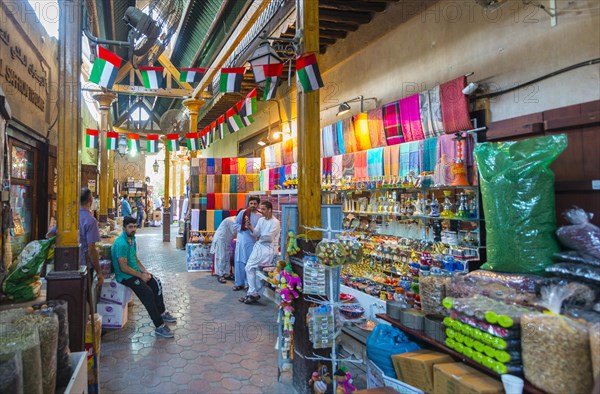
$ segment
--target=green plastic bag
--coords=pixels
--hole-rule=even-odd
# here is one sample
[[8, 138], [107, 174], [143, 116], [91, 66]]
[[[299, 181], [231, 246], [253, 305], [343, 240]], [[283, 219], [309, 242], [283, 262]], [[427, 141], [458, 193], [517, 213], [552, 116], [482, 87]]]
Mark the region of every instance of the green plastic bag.
[[556, 225], [555, 214], [554, 174], [548, 167], [567, 146], [567, 135], [561, 134], [533, 138], [517, 141], [478, 144], [474, 151], [478, 169], [480, 174], [482, 199], [486, 223], [487, 247], [487, 262], [481, 268], [501, 272], [524, 273], [542, 273], [545, 267], [552, 264], [552, 254], [560, 250], [555, 235]]
[[12, 300], [18, 302], [23, 302], [35, 299], [39, 296], [41, 289], [40, 271], [46, 258], [48, 249], [54, 244], [55, 237], [43, 240], [37, 240], [29, 242], [17, 258], [11, 269], [11, 271], [2, 284], [2, 291]]

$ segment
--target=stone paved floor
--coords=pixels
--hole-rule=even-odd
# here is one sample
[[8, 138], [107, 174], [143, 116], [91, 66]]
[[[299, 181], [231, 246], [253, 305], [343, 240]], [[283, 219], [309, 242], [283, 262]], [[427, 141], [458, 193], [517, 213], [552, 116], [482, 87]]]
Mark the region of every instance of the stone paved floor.
[[282, 374], [281, 382], [277, 382], [277, 354], [274, 349], [277, 333], [275, 305], [266, 299], [258, 305], [244, 305], [237, 301], [241, 294], [231, 290], [231, 282], [220, 284], [208, 273], [187, 273], [185, 262], [185, 252], [174, 248], [176, 228], [172, 227], [172, 243], [162, 243], [162, 228], [145, 228], [137, 231], [138, 255], [146, 268], [160, 278], [163, 284], [167, 309], [178, 318], [178, 323], [171, 326], [176, 337], [172, 339], [154, 337], [154, 327], [144, 307], [134, 295], [134, 305], [129, 308], [128, 322], [121, 330], [109, 330], [101, 339], [100, 376], [100, 388], [102, 393], [288, 393], [293, 393], [290, 374]]

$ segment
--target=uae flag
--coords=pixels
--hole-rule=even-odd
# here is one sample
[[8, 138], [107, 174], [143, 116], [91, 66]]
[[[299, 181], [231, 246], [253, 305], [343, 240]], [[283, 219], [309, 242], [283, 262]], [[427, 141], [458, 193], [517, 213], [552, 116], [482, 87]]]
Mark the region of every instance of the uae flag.
[[266, 101], [274, 98], [275, 97], [278, 84], [283, 71], [283, 64], [281, 63], [279, 64], [273, 64], [263, 65], [265, 77], [265, 86], [263, 94], [263, 100]]
[[182, 82], [193, 83], [197, 83], [201, 81], [203, 77], [207, 70], [206, 68], [181, 68], [180, 76], [179, 81]]
[[106, 145], [106, 149], [109, 150], [117, 150], [118, 146], [118, 140], [119, 134], [116, 132], [107, 132]]
[[228, 127], [231, 133], [239, 131], [240, 129], [244, 127], [244, 124], [241, 119], [237, 112], [235, 107], [233, 107], [226, 111], [226, 119]]
[[241, 89], [241, 84], [244, 76], [245, 68], [241, 67], [242, 68], [222, 68], [220, 78], [220, 93], [235, 92], [239, 92]]
[[117, 75], [118, 70], [121, 66], [123, 60], [115, 54], [107, 50], [101, 46], [97, 46], [97, 55], [94, 61], [91, 73], [89, 79], [89, 81], [108, 89], [112, 89], [114, 83]]
[[220, 139], [223, 139], [225, 135], [226, 127], [225, 119], [225, 115], [221, 115], [217, 120], [219, 136]]
[[140, 152], [140, 144], [139, 135], [135, 134], [128, 134], [128, 147], [130, 152]]
[[200, 149], [199, 134], [197, 133], [186, 133], [187, 143], [188, 150], [193, 151], [201, 150]]
[[217, 121], [213, 121], [210, 126], [210, 131], [208, 134], [208, 143], [211, 144], [215, 141], [217, 133], [218, 125], [217, 126]]
[[167, 148], [169, 152], [173, 152], [178, 150], [178, 144], [179, 134], [167, 134]]
[[164, 67], [158, 67], [140, 66], [139, 69], [141, 71], [143, 82], [144, 87], [148, 89], [158, 89], [162, 87], [163, 79], [163, 75]]
[[239, 102], [236, 106], [241, 119], [245, 126], [248, 126], [254, 122], [252, 115], [256, 113], [257, 100], [256, 98], [257, 94], [257, 90], [255, 87], [246, 97], [245, 99]]
[[154, 153], [158, 152], [158, 148], [159, 136], [156, 134], [148, 134], [146, 138], [147, 138], [147, 152], [150, 153]]
[[315, 54], [310, 54], [299, 57], [296, 61], [297, 79], [304, 93], [310, 92], [318, 89], [324, 86], [324, 84], [321, 78]]
[[98, 130], [90, 129], [86, 129], [86, 148], [98, 149], [99, 144], [98, 135]]

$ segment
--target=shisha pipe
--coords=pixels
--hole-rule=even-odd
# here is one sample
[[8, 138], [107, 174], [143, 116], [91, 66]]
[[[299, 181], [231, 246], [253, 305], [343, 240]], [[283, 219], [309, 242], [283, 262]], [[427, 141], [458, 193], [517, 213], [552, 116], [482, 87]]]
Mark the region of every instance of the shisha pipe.
[[462, 136], [462, 132], [458, 132], [453, 139], [456, 143], [456, 149], [457, 153], [456, 156], [455, 163], [451, 165], [451, 171], [453, 175], [453, 180], [451, 184], [453, 186], [469, 186], [469, 183], [466, 177], [466, 171], [465, 164], [463, 158], [463, 145], [462, 141], [467, 138]]

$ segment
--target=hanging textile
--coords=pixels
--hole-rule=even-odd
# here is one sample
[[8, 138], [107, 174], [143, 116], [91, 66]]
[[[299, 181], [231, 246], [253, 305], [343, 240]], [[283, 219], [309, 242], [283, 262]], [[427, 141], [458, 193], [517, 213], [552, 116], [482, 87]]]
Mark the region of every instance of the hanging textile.
[[284, 183], [286, 180], [287, 179], [285, 173], [285, 166], [281, 166], [279, 169], [279, 184], [281, 189], [285, 189]]
[[406, 177], [408, 176], [409, 168], [410, 155], [409, 148], [409, 143], [403, 143], [401, 144], [400, 145], [400, 164], [399, 173], [402, 178]]
[[211, 210], [215, 209], [215, 193], [207, 193], [207, 210]]
[[331, 168], [332, 176], [334, 179], [338, 179], [342, 177], [343, 175], [343, 155], [339, 154], [341, 155], [337, 155], [332, 158]]
[[384, 129], [386, 137], [387, 145], [392, 145], [401, 143], [405, 141], [401, 126], [399, 103], [397, 100], [396, 102], [390, 103], [383, 106], [382, 110]]
[[241, 175], [245, 175], [247, 173], [246, 170], [246, 163], [247, 159], [245, 158], [238, 158], [238, 171], [237, 173]]
[[246, 192], [246, 176], [244, 175], [238, 175], [237, 180], [237, 189], [238, 193], [242, 193]]
[[215, 175], [214, 178], [214, 188], [216, 192], [222, 192], [222, 175]]
[[326, 175], [331, 174], [332, 170], [332, 158], [330, 157], [325, 157], [321, 159], [321, 173], [322, 175]]
[[214, 194], [215, 198], [214, 209], [217, 210], [221, 210], [223, 206], [223, 194], [221, 193], [216, 193]]
[[278, 143], [273, 145], [274, 163], [275, 163], [274, 167], [278, 167], [282, 165], [283, 161], [283, 144], [284, 143], [280, 142]]
[[258, 170], [259, 169], [255, 168], [255, 163], [257, 163], [256, 165], [260, 166], [260, 162], [257, 162], [255, 158], [247, 158], [246, 161], [246, 174], [252, 174], [258, 172]]
[[369, 134], [370, 132], [370, 140], [372, 147], [384, 147], [388, 145], [386, 139], [383, 121], [383, 111], [382, 107], [379, 107], [367, 112]]
[[367, 155], [368, 175], [369, 177], [382, 176], [384, 172], [383, 165], [383, 157], [384, 147], [380, 148], [374, 148], [367, 151]]
[[230, 210], [231, 203], [230, 202], [231, 196], [235, 196], [235, 194], [225, 193], [223, 193], [222, 196], [222, 209], [227, 211]]
[[367, 151], [360, 152], [354, 153], [354, 162], [355, 174], [355, 178], [359, 179], [368, 177], [367, 164]]
[[283, 146], [283, 151], [284, 149], [283, 158], [283, 165], [287, 165], [293, 163], [293, 138], [289, 137], [284, 141]]
[[428, 138], [423, 141], [423, 158], [422, 171], [434, 171], [436, 162], [437, 148], [437, 138]]
[[199, 229], [203, 230], [206, 229], [207, 229], [207, 212], [205, 208], [202, 210], [200, 210], [199, 221]]
[[199, 159], [199, 173], [202, 175], [207, 175], [207, 159]]
[[206, 180], [206, 191], [209, 193], [215, 193], [215, 185], [214, 181], [215, 179], [215, 175], [207, 175]]
[[239, 193], [235, 196], [237, 196], [236, 200], [237, 200], [236, 208], [238, 209], [245, 208], [247, 207], [246, 194], [243, 194]]
[[388, 177], [399, 176], [400, 172], [400, 148], [401, 144], [398, 144], [390, 146], [384, 148], [384, 175]]
[[444, 131], [449, 134], [459, 131], [464, 131], [471, 130], [473, 127], [470, 119], [468, 107], [468, 98], [462, 92], [466, 85], [466, 76], [461, 76], [453, 80], [445, 83], [440, 86], [440, 94], [442, 114], [443, 126]]
[[345, 150], [345, 152], [350, 153], [357, 152], [357, 144], [354, 131], [354, 125], [353, 121], [351, 117], [341, 120], [342, 125]]
[[221, 159], [222, 167], [222, 173], [223, 175], [230, 174], [230, 159], [228, 158], [223, 158]]
[[419, 96], [420, 95], [416, 94], [400, 100], [400, 111], [401, 123], [405, 141], [414, 141], [424, 139], [420, 115]]
[[260, 171], [260, 190], [263, 191], [267, 191], [268, 189], [269, 170], [267, 169]]
[[215, 175], [222, 175], [222, 159], [220, 158], [215, 158], [214, 161], [214, 166], [215, 170], [214, 171]]
[[332, 125], [328, 125], [321, 129], [322, 143], [322, 153], [321, 157], [330, 157], [335, 154], [333, 134], [333, 129]]
[[353, 117], [353, 121], [355, 133], [355, 137], [357, 142], [357, 150], [360, 151], [367, 150], [372, 147], [370, 134], [368, 117], [367, 113], [360, 113]]
[[206, 213], [206, 227], [207, 231], [215, 231], [214, 222], [215, 217], [214, 216], [215, 211], [213, 210], [207, 210]]
[[200, 175], [199, 178], [199, 184], [198, 193], [201, 194], [206, 194], [207, 192], [207, 175]]
[[[230, 185], [229, 192], [232, 193], [237, 193], [238, 179], [238, 175], [230, 175]], [[224, 191], [227, 192], [227, 190]]]
[[207, 161], [207, 172], [205, 172], [209, 175], [214, 175], [215, 173], [214, 159], [212, 158], [208, 158]]
[[230, 175], [222, 175], [222, 191], [224, 191], [228, 192], [230, 188]]
[[419, 93], [419, 101], [421, 122], [424, 136], [426, 138], [431, 138], [443, 134], [443, 127], [439, 91], [439, 85], [436, 85], [436, 87]]
[[354, 154], [351, 153], [347, 153], [343, 155], [343, 176], [353, 176], [355, 175], [354, 162]]
[[230, 158], [230, 174], [238, 174], [238, 159], [236, 158]]
[[344, 140], [343, 126], [343, 122], [341, 120], [335, 123], [335, 129], [337, 134], [338, 150], [341, 153], [339, 154], [343, 154], [347, 153], [345, 149]]
[[409, 172], [409, 176], [412, 175], [414, 180], [422, 171], [423, 140], [415, 141], [409, 143], [409, 166], [408, 170]]

